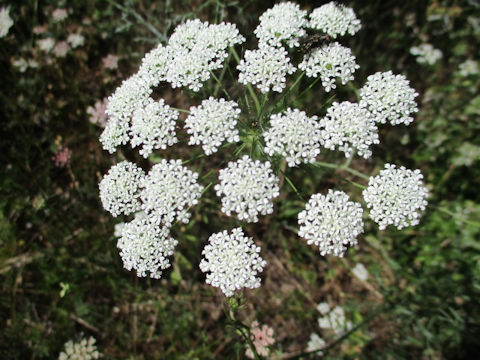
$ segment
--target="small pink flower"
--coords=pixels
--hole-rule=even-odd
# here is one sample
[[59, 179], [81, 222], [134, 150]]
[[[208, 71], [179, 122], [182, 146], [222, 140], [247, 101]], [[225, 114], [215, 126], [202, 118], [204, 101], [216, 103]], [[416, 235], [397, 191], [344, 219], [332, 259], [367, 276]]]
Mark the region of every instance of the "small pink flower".
[[53, 50], [54, 55], [57, 57], [65, 57], [69, 49], [69, 47], [66, 41], [61, 41], [57, 43]]
[[66, 9], [57, 9], [53, 11], [52, 16], [54, 21], [57, 22], [61, 21], [68, 17], [68, 13]]
[[90, 106], [87, 108], [87, 112], [90, 116], [90, 122], [99, 126], [103, 128], [106, 126], [106, 119], [107, 117], [105, 112], [107, 104], [107, 99], [103, 99], [102, 101], [98, 100], [94, 105], [94, 107]]
[[46, 31], [46, 27], [44, 26], [35, 26], [33, 29], [33, 33], [39, 35], [37, 34], [41, 34], [45, 32]]
[[108, 69], [117, 69], [118, 67], [118, 56], [117, 56], [110, 54], [109, 55], [102, 59], [104, 67]]
[[55, 166], [60, 167], [64, 167], [68, 165], [69, 165], [71, 157], [72, 151], [67, 147], [59, 146], [59, 147], [56, 153], [52, 156], [52, 160], [54, 161]]
[[[254, 321], [251, 325], [251, 339], [255, 347], [256, 351], [259, 355], [264, 357], [269, 356], [270, 352], [269, 346], [275, 343], [274, 334], [274, 330], [267, 325], [260, 327], [258, 322]], [[246, 356], [252, 359], [254, 358], [254, 354], [249, 347], [246, 351]]]

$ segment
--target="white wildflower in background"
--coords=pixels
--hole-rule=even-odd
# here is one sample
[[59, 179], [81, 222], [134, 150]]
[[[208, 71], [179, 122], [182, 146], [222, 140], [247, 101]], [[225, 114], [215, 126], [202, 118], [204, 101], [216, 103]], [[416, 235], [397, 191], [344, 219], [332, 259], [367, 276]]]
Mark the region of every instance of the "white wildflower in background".
[[9, 30], [14, 23], [9, 14], [9, 7], [4, 7], [0, 9], [0, 38], [4, 37], [8, 34]]
[[149, 218], [136, 218], [130, 222], [125, 224], [122, 230], [122, 234], [117, 243], [125, 269], [130, 270], [135, 269], [138, 277], [144, 277], [148, 276], [152, 278], [158, 279], [162, 276], [162, 271], [170, 267], [169, 256], [173, 255], [174, 249], [178, 242], [169, 236], [169, 228], [160, 226], [151, 222]]
[[316, 354], [320, 356], [324, 354], [320, 351], [317, 351], [325, 347], [326, 343], [319, 335], [315, 333], [311, 333], [310, 336], [309, 340], [307, 344], [306, 352], [312, 352], [316, 351]]
[[68, 17], [68, 11], [65, 9], [55, 9], [52, 13], [52, 17], [54, 21], [54, 22], [58, 22], [62, 21]]
[[480, 70], [478, 62], [474, 60], [469, 59], [459, 65], [459, 71], [458, 71], [461, 76], [466, 77], [473, 75], [476, 75], [480, 73]]
[[374, 119], [368, 110], [361, 107], [357, 104], [346, 101], [341, 103], [334, 102], [331, 107], [328, 108], [326, 116], [320, 120], [319, 124], [322, 129], [321, 133], [321, 137], [323, 141], [323, 146], [329, 149], [343, 151], [346, 157], [351, 157], [354, 153], [367, 159], [373, 154], [370, 148], [372, 144], [379, 144], [378, 130]]
[[149, 103], [143, 108], [137, 109], [133, 114], [132, 122], [130, 130], [131, 140], [131, 144], [133, 148], [143, 145], [139, 152], [146, 159], [155, 149], [166, 149], [167, 146], [171, 146], [178, 142], [175, 131], [176, 121], [179, 115], [178, 111], [171, 109], [169, 105], [166, 105], [163, 99], [156, 102], [149, 98]]
[[154, 223], [166, 226], [172, 225], [177, 220], [187, 224], [191, 215], [187, 211], [189, 207], [197, 204], [202, 192], [203, 186], [197, 184], [198, 174], [183, 166], [181, 160], [172, 160], [168, 161], [164, 159], [161, 162], [153, 166], [142, 182], [143, 189], [141, 192], [142, 208], [148, 215]]
[[96, 339], [92, 337], [87, 338], [89, 339], [83, 339], [79, 342], [68, 341], [64, 346], [64, 351], [59, 354], [59, 360], [88, 360], [99, 359], [101, 355], [98, 351], [96, 345], [95, 346]]
[[61, 41], [57, 43], [53, 49], [53, 54], [57, 57], [65, 57], [69, 50], [70, 49], [68, 43], [65, 41]]
[[47, 28], [46, 27], [41, 25], [36, 25], [38, 26], [35, 26], [32, 30], [34, 34], [38, 35], [43, 33], [47, 31]]
[[[203, 85], [202, 83], [210, 78], [211, 71], [221, 68], [226, 57], [228, 57], [227, 48], [245, 41], [245, 38], [239, 34], [238, 30], [234, 24], [224, 23], [211, 25], [196, 19], [194, 20], [188, 20], [185, 24], [179, 25], [169, 39], [167, 51], [171, 51], [171, 59], [166, 63], [165, 74], [165, 80], [175, 87], [187, 86], [194, 91], [198, 91]], [[151, 63], [155, 61], [151, 59], [147, 61]]]
[[24, 72], [29, 68], [36, 68], [40, 65], [34, 60], [30, 60], [32, 59], [27, 60], [23, 58], [15, 59], [12, 58], [11, 61], [12, 61], [12, 65], [16, 67], [19, 71], [23, 73]]
[[474, 144], [469, 142], [464, 142], [457, 150], [457, 152], [452, 159], [452, 164], [456, 166], [470, 166], [476, 161], [480, 160], [480, 146]]
[[313, 194], [307, 204], [305, 210], [299, 213], [298, 220], [300, 227], [298, 235], [306, 239], [309, 245], [313, 244], [319, 247], [320, 254], [323, 256], [329, 254], [342, 257], [347, 249], [347, 246], [355, 246], [357, 243], [357, 236], [363, 232], [362, 208], [360, 204], [355, 202], [349, 201], [348, 195], [341, 191], [334, 191], [330, 189], [326, 195], [318, 194]]
[[378, 72], [372, 75], [368, 76], [366, 84], [360, 90], [360, 96], [361, 98], [360, 105], [367, 108], [371, 112], [374, 117], [376, 122], [385, 123], [388, 121], [393, 125], [397, 125], [403, 123], [408, 126], [414, 119], [409, 115], [418, 111], [417, 105], [414, 98], [418, 95], [411, 87], [408, 80], [402, 75], [395, 75], [390, 71], [385, 72]]
[[233, 295], [234, 291], [244, 288], [259, 288], [261, 280], [257, 275], [262, 272], [266, 263], [259, 255], [261, 249], [253, 243], [253, 239], [245, 236], [241, 228], [234, 228], [229, 235], [228, 231], [212, 234], [209, 238], [207, 244], [202, 252], [203, 258], [200, 263], [200, 268], [202, 272], [207, 273], [206, 278], [206, 283], [221, 289], [225, 296], [229, 297]]
[[99, 184], [100, 196], [104, 209], [108, 211], [115, 217], [121, 214], [128, 215], [140, 210], [140, 203], [139, 198], [140, 184], [145, 175], [144, 171], [133, 163], [127, 161], [123, 161], [111, 167], [107, 174], [103, 178]]
[[353, 269], [352, 267], [352, 272], [357, 278], [361, 280], [366, 281], [368, 278], [369, 273], [368, 272], [364, 265], [361, 263], [357, 263]]
[[342, 336], [348, 331], [352, 329], [352, 323], [346, 319], [345, 313], [343, 307], [337, 306], [332, 310], [324, 317], [318, 319], [318, 324], [320, 328], [325, 329], [332, 329], [337, 336]]
[[327, 92], [336, 88], [335, 81], [338, 76], [344, 86], [349, 81], [354, 79], [354, 72], [360, 67], [355, 63], [355, 58], [349, 48], [344, 47], [338, 43], [334, 42], [312, 50], [312, 51], [306, 54], [302, 62], [298, 65], [299, 69], [305, 71], [308, 77], [321, 77], [322, 85]]
[[261, 44], [258, 50], [246, 50], [243, 58], [237, 68], [240, 72], [238, 81], [246, 85], [250, 83], [257, 86], [263, 94], [271, 90], [278, 92], [282, 92], [286, 85], [286, 75], [295, 72], [295, 68], [291, 63], [287, 55], [287, 51], [282, 48], [277, 48]]
[[185, 119], [185, 128], [190, 136], [189, 145], [201, 145], [206, 155], [210, 155], [218, 150], [218, 147], [225, 141], [230, 143], [240, 141], [239, 133], [236, 127], [241, 111], [238, 107], [238, 104], [233, 101], [226, 101], [224, 98], [218, 99], [211, 97], [209, 99], [202, 101], [201, 105], [196, 107], [191, 107], [189, 116]]
[[426, 43], [418, 46], [415, 46], [410, 49], [410, 54], [416, 56], [417, 63], [423, 64], [427, 64], [431, 65], [435, 64], [438, 60], [442, 58], [443, 54], [440, 50], [434, 48], [431, 44]]
[[36, 42], [39, 49], [45, 52], [49, 52], [54, 48], [55, 44], [55, 40], [52, 38], [48, 38], [44, 39], [41, 39]]
[[303, 163], [312, 163], [320, 152], [321, 140], [321, 133], [316, 116], [308, 117], [305, 112], [295, 109], [288, 108], [285, 112], [274, 114], [270, 117], [270, 128], [263, 134], [266, 143], [265, 152], [270, 155], [278, 154], [286, 158], [289, 167], [293, 167]]
[[410, 226], [418, 225], [421, 213], [419, 211], [424, 211], [427, 205], [428, 190], [424, 187], [422, 182], [423, 176], [419, 170], [410, 170], [403, 167], [398, 168], [394, 165], [386, 163], [384, 170], [380, 170], [380, 174], [374, 177], [370, 177], [367, 189], [363, 191], [364, 198], [370, 211], [370, 216], [379, 226], [381, 230], [385, 229], [388, 225], [392, 225], [399, 229]]
[[338, 36], [343, 36], [347, 33], [352, 36], [359, 31], [361, 27], [360, 19], [358, 20], [353, 10], [353, 9], [343, 6], [332, 1], [313, 10], [310, 16], [310, 20], [309, 27], [320, 30], [334, 38]]
[[114, 94], [108, 97], [108, 103], [105, 111], [109, 119], [106, 127], [100, 138], [104, 149], [111, 153], [115, 152], [117, 147], [130, 141], [129, 135], [130, 129], [130, 120], [136, 110], [143, 107], [149, 103], [149, 97], [152, 91], [141, 74], [135, 74], [125, 81], [115, 90]]
[[71, 33], [67, 38], [67, 43], [72, 47], [70, 48], [75, 48], [84, 45], [85, 39], [82, 35]]
[[299, 39], [306, 35], [306, 32], [304, 28], [307, 24], [306, 11], [300, 9], [299, 5], [291, 2], [282, 2], [269, 9], [262, 14], [259, 19], [260, 23], [255, 30], [254, 33], [260, 41], [272, 46], [281, 46], [283, 41], [287, 43], [289, 47], [299, 47]]
[[317, 311], [318, 311], [323, 315], [327, 314], [330, 310], [330, 305], [328, 303], [324, 302], [317, 304]]
[[220, 184], [215, 185], [215, 189], [217, 196], [221, 197], [222, 207], [222, 211], [229, 216], [232, 212], [236, 212], [239, 219], [249, 222], [258, 222], [258, 214], [265, 215], [273, 213], [273, 206], [272, 199], [279, 196], [279, 179], [274, 175], [269, 162], [263, 163], [257, 160], [255, 161], [246, 155], [234, 162], [229, 162], [227, 168], [220, 170], [219, 177]]

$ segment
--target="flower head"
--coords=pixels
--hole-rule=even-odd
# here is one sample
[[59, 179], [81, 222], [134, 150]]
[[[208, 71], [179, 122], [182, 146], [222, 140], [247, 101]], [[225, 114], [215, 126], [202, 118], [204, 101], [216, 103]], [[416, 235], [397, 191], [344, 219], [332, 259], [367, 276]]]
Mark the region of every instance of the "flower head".
[[310, 336], [307, 346], [306, 350], [307, 352], [311, 352], [316, 351], [316, 352], [319, 356], [323, 355], [323, 352], [319, 351], [317, 351], [325, 347], [326, 343], [319, 335], [315, 333], [311, 333]]
[[99, 126], [104, 128], [106, 125], [106, 112], [105, 114], [107, 103], [107, 99], [102, 99], [104, 100], [97, 100], [94, 105], [95, 106], [89, 106], [86, 111], [89, 115], [89, 119], [91, 123]]
[[270, 119], [270, 128], [263, 134], [266, 143], [265, 152], [271, 156], [274, 154], [279, 154], [287, 159], [288, 166], [293, 167], [303, 163], [312, 163], [320, 152], [321, 140], [321, 133], [316, 116], [308, 117], [305, 112], [295, 109], [288, 108], [285, 112], [272, 115]]
[[85, 39], [82, 35], [73, 33], [69, 35], [67, 39], [67, 43], [73, 48], [75, 48], [79, 46], [83, 46], [85, 41]]
[[335, 80], [338, 76], [344, 86], [349, 81], [354, 79], [353, 73], [359, 68], [355, 61], [355, 56], [353, 56], [350, 49], [342, 46], [339, 43], [335, 42], [315, 49], [309, 53], [305, 55], [304, 60], [298, 65], [299, 69], [304, 70], [309, 77], [321, 76], [322, 85], [327, 92], [336, 88]]
[[55, 42], [53, 38], [45, 38], [47, 39], [43, 39], [37, 40], [37, 45], [39, 49], [46, 52], [50, 52], [54, 47], [55, 46]]
[[368, 186], [363, 192], [364, 198], [370, 211], [370, 216], [379, 226], [381, 230], [385, 229], [388, 225], [392, 225], [399, 229], [410, 226], [418, 225], [421, 211], [424, 211], [427, 205], [428, 190], [423, 186], [422, 182], [423, 176], [419, 170], [409, 170], [404, 167], [396, 168], [395, 165], [386, 163], [385, 169], [381, 170], [379, 175], [370, 178]]
[[14, 23], [9, 14], [9, 7], [4, 7], [0, 9], [0, 38], [4, 37], [7, 35], [10, 28]]
[[460, 64], [458, 68], [459, 72], [458, 72], [461, 76], [466, 77], [473, 75], [476, 75], [480, 73], [480, 68], [478, 62], [474, 60], [469, 59], [467, 60], [461, 64]]
[[108, 54], [107, 56], [102, 59], [103, 65], [105, 68], [113, 70], [118, 68], [118, 60], [119, 60], [118, 56], [112, 54]]
[[130, 222], [125, 224], [122, 229], [122, 234], [116, 246], [120, 249], [120, 255], [123, 261], [124, 268], [128, 270], [136, 270], [138, 277], [146, 277], [149, 272], [149, 277], [158, 279], [162, 276], [162, 271], [170, 267], [169, 256], [173, 255], [173, 251], [178, 242], [169, 236], [169, 229], [153, 223], [147, 218], [136, 218]]
[[53, 49], [53, 54], [57, 57], [65, 57], [68, 52], [68, 51], [70, 48], [67, 42], [68, 41], [61, 41], [57, 43]]
[[370, 146], [379, 143], [378, 130], [375, 122], [370, 112], [356, 104], [345, 101], [341, 103], [334, 102], [331, 107], [328, 108], [326, 116], [320, 120], [319, 124], [322, 129], [321, 134], [325, 147], [332, 150], [337, 149], [344, 152], [346, 157], [350, 157], [355, 153], [365, 158], [369, 158], [372, 153]]
[[[275, 343], [274, 332], [272, 328], [265, 324], [261, 326], [257, 321], [253, 321], [251, 325], [250, 334], [251, 332], [251, 339], [256, 351], [260, 356], [264, 357], [268, 357], [270, 354], [270, 350], [271, 349], [267, 348]], [[245, 355], [249, 358], [253, 359], [255, 358], [252, 350], [249, 346], [246, 351]]]
[[411, 54], [417, 57], [417, 62], [421, 64], [426, 64], [431, 65], [435, 64], [438, 60], [442, 58], [443, 54], [440, 50], [434, 48], [431, 44], [426, 43], [418, 46], [415, 46], [410, 49]]
[[353, 269], [352, 267], [352, 272], [357, 278], [361, 280], [366, 281], [368, 278], [369, 273], [368, 272], [364, 265], [361, 263], [357, 263]]
[[58, 8], [59, 9], [55, 9], [52, 13], [52, 15], [54, 22], [58, 22], [62, 21], [68, 17], [68, 12], [66, 9], [62, 9]]
[[198, 174], [183, 166], [181, 160], [172, 160], [168, 161], [164, 159], [161, 162], [153, 166], [148, 174], [142, 182], [143, 189], [141, 192], [142, 208], [149, 216], [154, 223], [169, 226], [176, 220], [188, 223], [190, 215], [187, 211], [189, 207], [197, 204], [202, 192], [203, 187], [197, 183]]
[[287, 43], [289, 47], [299, 46], [299, 39], [307, 34], [304, 28], [307, 24], [306, 15], [306, 11], [300, 9], [299, 5], [291, 2], [282, 2], [264, 12], [260, 17], [260, 23], [254, 32], [260, 42], [266, 43], [272, 46], [281, 46], [283, 41]]
[[237, 68], [240, 72], [238, 81], [246, 85], [250, 83], [257, 86], [263, 94], [270, 91], [270, 87], [273, 91], [282, 92], [286, 85], [286, 74], [292, 74], [296, 69], [291, 63], [287, 55], [287, 51], [282, 48], [277, 48], [261, 44], [258, 50], [247, 50], [244, 55], [244, 59], [241, 60]]
[[169, 146], [171, 146], [178, 142], [175, 131], [176, 121], [179, 115], [178, 111], [172, 109], [161, 99], [156, 103], [150, 98], [148, 104], [143, 108], [138, 109], [133, 113], [132, 124], [130, 130], [132, 147], [142, 145], [140, 153], [145, 159], [156, 149], [165, 149]]
[[346, 319], [345, 313], [343, 307], [337, 306], [332, 310], [324, 317], [318, 319], [318, 323], [320, 328], [325, 329], [329, 329], [333, 330], [335, 334], [339, 336], [343, 335], [347, 331], [349, 331], [352, 327], [352, 323]]
[[190, 113], [185, 122], [185, 128], [190, 135], [189, 145], [197, 145], [202, 144], [202, 147], [206, 154], [209, 155], [217, 151], [219, 146], [225, 141], [230, 142], [238, 142], [240, 139], [236, 127], [240, 114], [240, 110], [234, 101], [226, 101], [224, 98], [218, 99], [210, 98], [201, 102], [200, 106], [190, 108]]
[[245, 155], [240, 159], [235, 162], [229, 162], [227, 168], [220, 170], [219, 177], [220, 183], [215, 185], [216, 195], [221, 197], [222, 205], [222, 211], [230, 216], [232, 212], [236, 212], [239, 219], [249, 222], [258, 222], [258, 214], [264, 215], [273, 213], [273, 208], [272, 199], [279, 196], [278, 178], [274, 175], [269, 162], [263, 163], [257, 160], [255, 161]]
[[113, 166], [103, 178], [99, 184], [100, 196], [104, 209], [108, 211], [115, 217], [121, 214], [128, 215], [140, 210], [139, 192], [141, 181], [145, 175], [143, 170], [132, 163], [127, 161], [123, 161]]
[[71, 340], [65, 343], [64, 351], [59, 354], [59, 360], [88, 360], [97, 359], [101, 356], [97, 349], [96, 344], [95, 346], [96, 339], [92, 337], [87, 338], [89, 339], [83, 339], [79, 342], [75, 343]]
[[129, 141], [130, 121], [134, 113], [137, 109], [142, 108], [149, 103], [149, 97], [152, 91], [144, 77], [140, 74], [136, 74], [123, 82], [122, 85], [117, 88], [113, 95], [108, 97], [108, 103], [105, 111], [109, 118], [107, 125], [100, 138], [104, 149], [111, 153], [115, 152], [116, 148], [120, 145], [125, 144]]
[[176, 87], [188, 86], [192, 91], [197, 91], [202, 87], [202, 83], [210, 78], [210, 72], [222, 67], [224, 61], [228, 56], [226, 49], [231, 46], [244, 42], [245, 38], [239, 34], [239, 32], [235, 25], [227, 23], [215, 24], [210, 24], [196, 20], [189, 20], [184, 24], [178, 26], [170, 38], [166, 49], [157, 48], [157, 50], [146, 63], [152, 64], [156, 62], [161, 63], [157, 70], [160, 75], [175, 88]]
[[313, 10], [310, 16], [310, 20], [309, 27], [320, 30], [334, 38], [338, 36], [343, 36], [347, 33], [353, 35], [359, 31], [361, 27], [360, 19], [358, 20], [353, 10], [353, 9], [338, 4], [333, 1], [323, 5]]
[[200, 263], [200, 268], [202, 272], [208, 273], [206, 276], [206, 283], [221, 289], [225, 296], [229, 297], [233, 295], [234, 291], [244, 288], [259, 288], [261, 280], [257, 275], [262, 272], [266, 262], [259, 256], [260, 247], [256, 246], [252, 238], [245, 237], [241, 228], [234, 228], [229, 235], [228, 231], [212, 234], [209, 238], [207, 244], [202, 252], [203, 258]]
[[341, 191], [334, 191], [330, 189], [326, 195], [318, 194], [313, 194], [306, 205], [306, 209], [298, 214], [298, 221], [300, 228], [298, 234], [307, 240], [307, 244], [313, 244], [319, 247], [320, 255], [332, 254], [336, 256], [342, 257], [347, 249], [347, 245], [354, 246], [357, 244], [357, 236], [363, 232], [363, 222], [362, 217], [363, 211], [360, 204], [355, 202], [349, 201], [348, 195]]
[[418, 111], [417, 105], [414, 99], [418, 94], [410, 87], [409, 82], [403, 75], [395, 75], [390, 71], [387, 72], [378, 72], [368, 77], [366, 83], [360, 90], [360, 96], [361, 98], [360, 105], [367, 108], [371, 112], [374, 117], [376, 122], [384, 123], [388, 120], [393, 125], [404, 123], [407, 125], [414, 121], [410, 114]]

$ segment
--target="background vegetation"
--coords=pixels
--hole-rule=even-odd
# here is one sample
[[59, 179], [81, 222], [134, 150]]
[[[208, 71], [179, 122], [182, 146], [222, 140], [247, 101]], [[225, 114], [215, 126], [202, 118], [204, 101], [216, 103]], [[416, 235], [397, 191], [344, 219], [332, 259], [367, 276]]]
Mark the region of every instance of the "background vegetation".
[[[111, 94], [124, 78], [135, 72], [144, 53], [169, 36], [175, 25], [188, 18], [236, 22], [244, 36], [250, 37], [261, 13], [273, 5], [274, 1], [188, 0], [175, 1], [115, 0], [32, 1], [11, 1], [10, 14], [15, 23], [6, 37], [0, 40], [2, 138], [0, 148], [0, 359], [55, 359], [66, 341], [92, 335], [105, 359], [219, 359], [244, 358], [245, 344], [232, 328], [224, 312], [224, 296], [204, 282], [204, 275], [198, 270], [199, 256], [209, 234], [225, 227], [228, 219], [210, 219], [197, 209], [190, 224], [173, 230], [180, 241], [172, 270], [161, 280], [138, 279], [134, 273], [124, 271], [113, 234], [115, 220], [102, 209], [98, 196], [98, 181], [116, 159], [101, 149], [98, 137], [102, 128], [91, 123], [87, 108]], [[351, 166], [366, 173], [376, 173], [386, 161], [422, 170], [431, 193], [430, 204], [419, 226], [401, 231], [381, 231], [369, 221], [356, 249], [351, 249], [345, 258], [322, 257], [291, 232], [302, 204], [288, 186], [283, 186], [283, 198], [276, 203], [277, 213], [243, 229], [259, 244], [268, 263], [260, 289], [246, 292], [246, 302], [239, 315], [247, 324], [255, 319], [274, 328], [276, 342], [272, 348], [278, 358], [299, 358], [312, 332], [320, 333], [330, 346], [323, 356], [329, 359], [476, 359], [480, 349], [480, 165], [480, 74], [460, 76], [459, 65], [468, 59], [479, 60], [480, 3], [474, 0], [374, 1], [359, 0], [351, 4], [364, 25], [359, 34], [347, 41], [361, 66], [351, 87], [360, 87], [371, 72], [391, 70], [406, 75], [417, 92], [420, 111], [411, 126], [382, 127], [381, 140], [369, 162], [356, 159]], [[304, 196], [333, 186], [358, 195], [359, 191], [349, 184], [350, 175], [335, 171], [306, 169], [308, 174], [291, 172], [292, 181]], [[324, 301], [343, 306], [355, 329], [340, 339], [318, 328], [316, 304]], [[51, 37], [60, 42], [75, 32], [85, 37], [85, 43], [59, 58], [38, 50], [37, 39]], [[426, 42], [443, 51], [443, 58], [433, 65], [420, 65], [408, 49]], [[318, 85], [300, 106], [312, 114], [322, 106], [317, 94], [324, 92]], [[360, 281], [350, 271], [356, 263], [363, 263], [370, 273], [368, 281]], [[68, 147], [72, 158], [61, 167], [51, 158]], [[103, 60], [109, 53], [119, 57], [117, 69], [107, 69]], [[69, 8], [68, 18], [54, 22], [52, 12], [58, 8]], [[183, 92], [163, 90], [166, 98], [181, 104]], [[39, 66], [22, 69], [14, 63], [19, 59], [35, 60]], [[305, 10], [319, 6], [319, 2], [298, 1]], [[185, 149], [180, 148], [165, 156], [185, 156]], [[35, 26], [45, 26], [46, 32], [40, 35], [33, 32]], [[140, 162], [138, 155], [132, 152], [125, 155]], [[347, 87], [339, 96], [352, 96]]]

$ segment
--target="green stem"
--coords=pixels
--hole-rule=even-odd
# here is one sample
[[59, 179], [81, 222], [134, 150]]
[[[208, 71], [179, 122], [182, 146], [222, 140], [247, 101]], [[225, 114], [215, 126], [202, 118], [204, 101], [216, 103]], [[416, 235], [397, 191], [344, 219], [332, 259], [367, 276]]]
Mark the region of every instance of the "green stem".
[[443, 207], [431, 205], [433, 207], [440, 211], [466, 224], [467, 224], [480, 228], [480, 223], [475, 222], [468, 220], [465, 219], [461, 217], [447, 209]]
[[[227, 97], [230, 101], [231, 100], [231, 96], [229, 94], [223, 86], [220, 79], [215, 75], [213, 71], [210, 71], [211, 74], [217, 83], [213, 94], [215, 98], [217, 97], [219, 89], [221, 88], [223, 92]], [[226, 69], [225, 65], [223, 69], [222, 70], [221, 77], [222, 79], [225, 73], [225, 67]]]
[[177, 108], [170, 106], [170, 108], [179, 112], [188, 113], [189, 115], [190, 111], [188, 110]]
[[369, 176], [368, 176], [364, 174], [345, 165], [339, 165], [320, 161], [316, 161], [316, 162], [312, 164], [315, 166], [321, 166], [323, 167], [335, 169], [342, 170], [346, 171], [356, 176], [366, 180], [369, 180]]
[[305, 72], [302, 72], [297, 78], [293, 84], [282, 94], [282, 96], [277, 103], [273, 110], [274, 111], [280, 107], [283, 107], [284, 105], [285, 99], [290, 93], [299, 83], [305, 74]]

